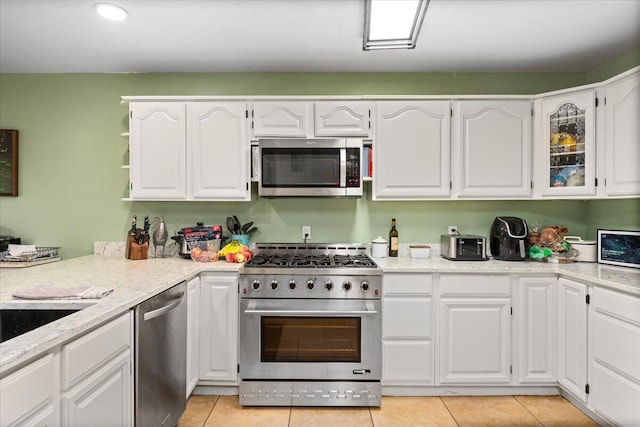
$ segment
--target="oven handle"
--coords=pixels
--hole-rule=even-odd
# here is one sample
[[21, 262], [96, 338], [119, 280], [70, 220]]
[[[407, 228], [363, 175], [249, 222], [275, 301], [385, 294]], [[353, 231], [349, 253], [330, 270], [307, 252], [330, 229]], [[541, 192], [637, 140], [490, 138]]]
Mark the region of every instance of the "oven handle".
[[248, 309], [243, 312], [246, 314], [275, 315], [315, 315], [332, 316], [355, 315], [374, 315], [378, 312], [374, 310], [371, 311], [367, 310], [362, 311], [358, 310], [339, 311], [331, 310], [322, 311], [324, 310], [252, 310]]
[[334, 316], [357, 315], [375, 315], [379, 312], [376, 310], [371, 302], [367, 302], [365, 310], [295, 310], [273, 309], [256, 309], [256, 301], [250, 301], [246, 310], [243, 310], [244, 314], [263, 315], [280, 315], [278, 316], [293, 315]]

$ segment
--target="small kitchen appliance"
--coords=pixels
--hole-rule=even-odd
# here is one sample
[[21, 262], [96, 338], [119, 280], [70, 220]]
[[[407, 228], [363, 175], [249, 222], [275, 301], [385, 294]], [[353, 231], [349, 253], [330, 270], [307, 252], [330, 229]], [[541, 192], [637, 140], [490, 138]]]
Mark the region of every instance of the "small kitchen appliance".
[[354, 138], [321, 139], [260, 139], [258, 143], [259, 151], [259, 168], [255, 172], [258, 176], [258, 192], [260, 196], [272, 197], [285, 196], [336, 197], [349, 197], [362, 196], [362, 162], [363, 140]]
[[240, 376], [239, 399], [241, 405], [252, 406], [380, 406], [381, 400], [382, 338], [381, 305], [382, 270], [365, 253], [368, 246], [356, 244], [257, 244], [255, 256], [240, 269], [240, 331], [239, 372]]
[[597, 262], [597, 242], [593, 240], [584, 240], [578, 236], [565, 236], [564, 240], [570, 243], [572, 248], [576, 249], [578, 251], [578, 255], [576, 256], [575, 261], [588, 262]]
[[597, 232], [597, 245], [598, 263], [627, 267], [640, 268], [640, 231], [618, 230], [609, 230], [599, 229]]
[[[222, 225], [204, 226], [203, 222], [198, 222], [195, 227], [189, 227], [180, 229], [177, 233], [178, 234], [170, 238], [176, 242], [179, 248], [179, 256], [186, 259], [191, 259], [191, 249], [196, 246], [194, 242], [199, 242], [217, 240], [222, 240]], [[219, 245], [223, 243], [221, 241]]]
[[495, 218], [492, 224], [490, 234], [490, 246], [491, 254], [495, 260], [518, 261], [525, 260], [528, 256], [529, 243], [528, 242], [528, 228], [526, 222], [521, 218], [505, 216], [500, 216]]
[[472, 235], [462, 235], [458, 234], [450, 235], [441, 235], [441, 256], [449, 260], [470, 261], [480, 261], [487, 260], [486, 249], [486, 239], [484, 236]]

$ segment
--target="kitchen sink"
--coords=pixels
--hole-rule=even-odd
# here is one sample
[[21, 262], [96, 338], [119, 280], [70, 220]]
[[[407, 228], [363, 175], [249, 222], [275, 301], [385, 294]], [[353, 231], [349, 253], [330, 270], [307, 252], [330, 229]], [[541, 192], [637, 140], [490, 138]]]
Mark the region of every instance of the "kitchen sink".
[[0, 309], [0, 343], [11, 339], [59, 319], [72, 314], [81, 309], [20, 309]]

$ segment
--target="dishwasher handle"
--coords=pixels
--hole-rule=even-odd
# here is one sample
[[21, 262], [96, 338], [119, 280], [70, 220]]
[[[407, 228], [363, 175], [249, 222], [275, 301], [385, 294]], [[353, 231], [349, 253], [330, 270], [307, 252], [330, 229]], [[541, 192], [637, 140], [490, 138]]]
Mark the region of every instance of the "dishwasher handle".
[[177, 297], [173, 299], [167, 304], [157, 309], [144, 313], [143, 318], [144, 321], [150, 320], [164, 315], [172, 310], [176, 307], [181, 304], [185, 297], [185, 292], [180, 292]]

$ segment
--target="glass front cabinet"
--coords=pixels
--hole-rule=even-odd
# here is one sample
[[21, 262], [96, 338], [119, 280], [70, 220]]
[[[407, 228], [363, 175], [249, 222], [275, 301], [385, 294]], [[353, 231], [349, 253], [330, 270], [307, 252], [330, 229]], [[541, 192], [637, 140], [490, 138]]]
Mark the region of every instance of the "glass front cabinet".
[[595, 93], [593, 89], [540, 98], [536, 104], [539, 109], [539, 135], [536, 142], [537, 148], [536, 156], [537, 190], [541, 196], [571, 196], [594, 195], [596, 186], [595, 165]]

